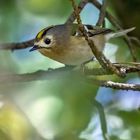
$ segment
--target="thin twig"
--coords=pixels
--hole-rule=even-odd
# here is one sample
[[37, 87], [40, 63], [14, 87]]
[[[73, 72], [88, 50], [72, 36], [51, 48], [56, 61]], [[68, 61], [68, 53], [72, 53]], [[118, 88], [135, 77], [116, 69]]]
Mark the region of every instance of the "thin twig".
[[127, 90], [140, 91], [140, 84], [136, 84], [122, 83], [110, 81], [106, 81], [94, 79], [93, 78], [91, 79], [90, 77], [89, 82], [89, 83], [94, 84], [101, 85], [103, 87], [111, 88], [121, 90]]
[[104, 109], [101, 103], [100, 104], [97, 100], [93, 100], [93, 102], [99, 113], [100, 123], [101, 121], [100, 125], [101, 124], [102, 133], [103, 133], [104, 140], [109, 140], [107, 133], [107, 126], [106, 119], [104, 111]]
[[96, 24], [96, 26], [101, 26], [103, 24], [105, 16], [107, 4], [107, 0], [103, 0], [103, 2], [102, 7], [101, 7], [99, 16], [98, 20]]
[[24, 42], [16, 43], [12, 43], [0, 44], [0, 49], [7, 50], [12, 50], [13, 51], [14, 50], [23, 49], [33, 46], [34, 42], [34, 39], [30, 40]]
[[82, 24], [78, 9], [76, 5], [74, 0], [70, 0], [72, 3], [73, 8], [75, 13], [75, 17], [76, 16], [79, 27], [79, 29], [83, 34], [85, 38], [85, 39], [90, 47], [94, 55], [101, 65], [106, 71], [110, 71], [116, 74], [121, 77], [124, 77], [125, 75], [126, 74], [121, 72], [123, 71], [120, 71], [106, 58], [102, 52], [97, 49], [99, 48], [97, 48], [92, 40], [88, 38], [87, 32]]
[[[78, 12], [80, 13], [85, 6], [89, 1], [90, 0], [81, 0], [81, 1], [78, 6]], [[75, 13], [73, 11], [65, 23], [68, 24], [72, 24], [74, 22], [75, 18]]]

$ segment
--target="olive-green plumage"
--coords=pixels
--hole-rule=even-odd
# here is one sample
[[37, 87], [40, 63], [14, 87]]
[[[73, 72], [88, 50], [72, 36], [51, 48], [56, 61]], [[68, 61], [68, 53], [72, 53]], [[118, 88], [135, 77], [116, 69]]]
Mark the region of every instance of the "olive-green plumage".
[[[37, 35], [35, 40], [34, 47], [30, 51], [37, 50], [44, 55], [52, 59], [67, 65], [79, 65], [89, 60], [90, 60], [94, 57], [92, 52], [88, 44], [83, 35], [79, 32], [77, 24], [67, 25], [66, 24], [62, 24], [62, 25], [51, 26], [40, 31]], [[90, 25], [86, 25], [84, 26], [87, 31], [89, 38], [92, 39], [96, 47], [101, 51], [103, 51], [106, 41], [107, 41], [111, 38], [121, 36], [134, 29], [134, 28], [129, 29], [115, 33], [112, 30], [103, 28], [95, 27]]]

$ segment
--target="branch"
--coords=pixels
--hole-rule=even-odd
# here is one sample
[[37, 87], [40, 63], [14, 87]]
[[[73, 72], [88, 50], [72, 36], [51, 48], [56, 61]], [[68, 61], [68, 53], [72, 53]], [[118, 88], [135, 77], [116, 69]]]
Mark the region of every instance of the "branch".
[[[81, 0], [81, 1], [78, 6], [78, 12], [80, 13], [85, 6], [89, 1], [90, 0]], [[73, 11], [65, 23], [68, 24], [72, 24], [74, 22], [75, 18], [75, 13]]]
[[96, 26], [101, 26], [103, 24], [106, 12], [107, 2], [107, 0], [103, 0], [103, 2], [102, 6], [100, 10], [100, 14], [98, 20], [96, 24]]
[[105, 114], [104, 109], [101, 103], [97, 101], [94, 99], [93, 101], [94, 105], [97, 109], [98, 111], [101, 124], [102, 133], [103, 133], [104, 140], [109, 140], [107, 132], [107, 124]]
[[[29, 82], [43, 80], [48, 80], [57, 79], [61, 78], [61, 79], [68, 74], [75, 74], [73, 73], [79, 74], [79, 71], [83, 72], [83, 68], [79, 69], [71, 67], [60, 67], [62, 68], [58, 68], [44, 71], [42, 70], [31, 73], [21, 74], [0, 74], [0, 85], [4, 84], [11, 84], [23, 82]], [[119, 68], [119, 67], [125, 69], [126, 73], [130, 73], [140, 71], [140, 62], [138, 65], [137, 63], [135, 67], [135, 64], [131, 66], [127, 66], [126, 64], [114, 64], [115, 66]], [[86, 67], [86, 69], [84, 69], [85, 79], [86, 79], [88, 75], [105, 75], [105, 72], [101, 74], [100, 72], [102, 71], [106, 72], [103, 70], [105, 69], [101, 68], [97, 70], [96, 68], [94, 69], [90, 69], [89, 71]], [[115, 88], [115, 83], [111, 85], [109, 82], [105, 81], [98, 81], [96, 80], [95, 79], [93, 80], [92, 78], [92, 83], [93, 85], [94, 81], [95, 80], [95, 81], [95, 84], [101, 86], [109, 87], [111, 88], [122, 89], [122, 86], [120, 86], [119, 87], [117, 83]], [[135, 85], [134, 83], [133, 86], [129, 84], [129, 90], [138, 90], [139, 92], [140, 86], [140, 85]], [[125, 88], [124, 88], [124, 90], [128, 90]], [[107, 71], [106, 74], [109, 74]], [[124, 84], [123, 87], [125, 87], [124, 85], [126, 85]], [[128, 86], [128, 84], [126, 84], [127, 86]]]
[[13, 51], [14, 50], [23, 49], [33, 46], [34, 42], [34, 39], [30, 40], [18, 43], [12, 43], [0, 44], [0, 49], [7, 50], [12, 50]]
[[67, 67], [60, 67], [62, 68], [53, 69], [45, 71], [41, 70], [31, 73], [21, 74], [0, 74], [0, 84], [10, 84], [22, 82], [29, 82], [39, 80], [47, 80], [55, 78], [56, 79], [58, 77], [62, 77], [73, 68]]
[[[113, 26], [120, 30], [124, 30], [123, 29], [115, 17], [113, 17], [107, 10], [105, 13], [107, 18], [112, 24]], [[134, 62], [138, 61], [137, 60], [136, 56], [135, 55], [134, 48], [133, 50], [133, 45], [130, 38], [129, 39], [128, 35], [125, 35], [124, 38], [128, 46], [132, 57]], [[101, 10], [102, 6], [97, 0], [89, 0], [94, 6], [100, 10]]]
[[[124, 63], [113, 63], [114, 66], [121, 71], [122, 71], [126, 74], [138, 72], [140, 72], [140, 63], [128, 63], [130, 64]], [[114, 73], [104, 70], [106, 69], [100, 68], [95, 68], [89, 69], [89, 68], [85, 66], [84, 69], [84, 73], [87, 75], [97, 75], [97, 76], [101, 75], [99, 76], [104, 75], [110, 75]]]
[[121, 90], [127, 90], [140, 91], [140, 84], [136, 84], [122, 83], [110, 81], [106, 81], [94, 79], [89, 79], [89, 83], [95, 84], [99, 85], [103, 87], [116, 89]]

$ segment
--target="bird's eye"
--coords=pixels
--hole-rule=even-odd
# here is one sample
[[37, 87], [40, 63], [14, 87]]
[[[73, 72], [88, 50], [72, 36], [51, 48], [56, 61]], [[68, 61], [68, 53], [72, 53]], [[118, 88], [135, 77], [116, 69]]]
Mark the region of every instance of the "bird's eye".
[[44, 40], [45, 44], [50, 44], [51, 42], [52, 41], [48, 38], [47, 38]]

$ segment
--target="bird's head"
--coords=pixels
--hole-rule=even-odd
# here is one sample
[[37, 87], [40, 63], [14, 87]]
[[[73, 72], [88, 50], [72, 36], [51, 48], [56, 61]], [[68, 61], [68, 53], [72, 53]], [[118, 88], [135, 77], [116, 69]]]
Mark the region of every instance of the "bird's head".
[[30, 49], [30, 51], [39, 50], [45, 49], [46, 50], [52, 50], [50, 49], [55, 48], [59, 46], [65, 46], [66, 41], [67, 43], [68, 37], [68, 33], [64, 32], [67, 30], [65, 25], [59, 25], [55, 26], [51, 26], [44, 29], [39, 32], [36, 37], [35, 40], [33, 48]]

